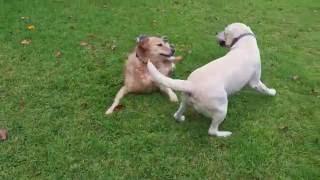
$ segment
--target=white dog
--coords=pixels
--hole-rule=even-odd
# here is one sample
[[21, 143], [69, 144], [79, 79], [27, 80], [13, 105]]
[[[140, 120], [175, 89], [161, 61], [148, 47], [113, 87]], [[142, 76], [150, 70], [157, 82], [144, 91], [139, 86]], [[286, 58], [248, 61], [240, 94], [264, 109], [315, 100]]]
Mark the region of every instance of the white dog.
[[148, 69], [154, 81], [178, 91], [182, 91], [182, 101], [178, 110], [174, 115], [174, 118], [179, 121], [183, 121], [186, 119], [183, 115], [187, 104], [191, 105], [199, 112], [213, 119], [209, 129], [209, 135], [215, 135], [221, 137], [226, 137], [232, 134], [232, 132], [219, 130], [219, 126], [226, 117], [228, 105], [228, 95], [236, 92], [240, 90], [246, 85], [248, 85], [259, 92], [267, 95], [274, 96], [276, 95], [276, 89], [270, 89], [260, 81], [261, 73], [261, 66], [259, 50], [255, 36], [249, 27], [241, 23], [234, 23], [227, 26], [224, 31], [218, 34], [217, 37], [219, 43], [231, 49], [226, 55], [199, 68], [191, 73], [187, 80], [175, 80], [161, 74], [154, 66], [151, 62], [148, 62]]

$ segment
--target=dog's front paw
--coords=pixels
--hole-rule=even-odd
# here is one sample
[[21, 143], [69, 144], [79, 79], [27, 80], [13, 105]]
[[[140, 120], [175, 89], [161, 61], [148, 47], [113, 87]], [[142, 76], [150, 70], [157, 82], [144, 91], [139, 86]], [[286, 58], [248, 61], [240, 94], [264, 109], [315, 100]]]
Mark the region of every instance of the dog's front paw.
[[185, 121], [185, 116], [183, 115], [179, 116], [177, 112], [176, 114], [175, 112], [174, 117], [176, 120], [176, 121], [181, 122]]
[[276, 90], [274, 89], [269, 89], [268, 95], [269, 94], [271, 96], [275, 96], [276, 94]]
[[105, 115], [109, 115], [113, 113], [113, 109], [108, 109], [105, 113]]
[[209, 129], [208, 134], [213, 136], [222, 137], [227, 137], [231, 135], [232, 133], [233, 132], [227, 131], [215, 131], [217, 130], [213, 131]]

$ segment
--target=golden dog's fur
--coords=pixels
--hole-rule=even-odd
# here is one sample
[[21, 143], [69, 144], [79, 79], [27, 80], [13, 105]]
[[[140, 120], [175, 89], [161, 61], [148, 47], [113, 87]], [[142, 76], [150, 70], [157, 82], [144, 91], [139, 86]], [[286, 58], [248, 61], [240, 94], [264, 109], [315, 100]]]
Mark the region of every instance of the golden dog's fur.
[[111, 114], [119, 103], [121, 98], [125, 95], [129, 93], [144, 93], [153, 91], [159, 88], [168, 95], [171, 101], [176, 102], [178, 101], [176, 94], [169, 88], [160, 85], [153, 82], [147, 68], [147, 63], [149, 59], [161, 73], [166, 76], [170, 76], [169, 75], [173, 69], [175, 63], [181, 60], [181, 57], [173, 57], [174, 49], [170, 45], [164, 38], [156, 37], [148, 37], [142, 36], [137, 39], [137, 45], [134, 50], [129, 56], [127, 61], [125, 65], [125, 69], [124, 76], [125, 77], [124, 84], [118, 92], [111, 107], [106, 111], [106, 114]]

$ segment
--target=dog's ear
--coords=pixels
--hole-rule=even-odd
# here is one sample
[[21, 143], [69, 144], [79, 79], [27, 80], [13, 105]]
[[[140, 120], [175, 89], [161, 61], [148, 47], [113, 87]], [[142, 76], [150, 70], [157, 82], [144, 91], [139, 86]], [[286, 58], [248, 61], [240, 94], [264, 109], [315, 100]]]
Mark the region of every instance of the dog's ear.
[[169, 41], [167, 36], [162, 36], [161, 38], [164, 42], [168, 42]]
[[148, 50], [148, 44], [149, 38], [146, 36], [140, 38], [136, 49], [136, 53], [139, 59], [144, 61], [146, 56], [147, 56], [146, 54]]
[[228, 47], [231, 45], [234, 39], [235, 38], [232, 30], [229, 29], [231, 28], [226, 28], [224, 32], [225, 41], [225, 45]]
[[137, 44], [138, 43], [142, 41], [144, 39], [148, 37], [145, 35], [139, 35], [136, 39]]

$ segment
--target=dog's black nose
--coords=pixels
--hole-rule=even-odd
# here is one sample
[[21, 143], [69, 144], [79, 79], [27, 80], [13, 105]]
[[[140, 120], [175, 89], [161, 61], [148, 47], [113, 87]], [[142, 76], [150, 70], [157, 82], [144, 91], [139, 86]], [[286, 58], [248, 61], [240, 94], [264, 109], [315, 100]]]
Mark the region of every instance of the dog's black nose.
[[225, 41], [219, 41], [219, 45], [223, 47], [225, 46]]

